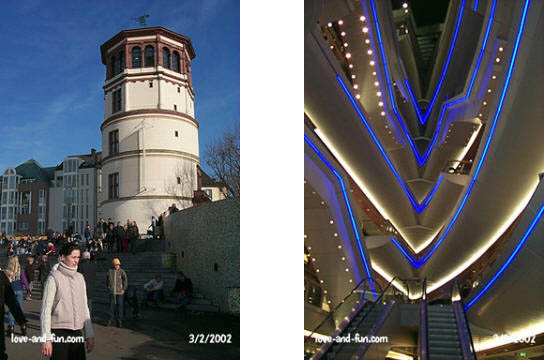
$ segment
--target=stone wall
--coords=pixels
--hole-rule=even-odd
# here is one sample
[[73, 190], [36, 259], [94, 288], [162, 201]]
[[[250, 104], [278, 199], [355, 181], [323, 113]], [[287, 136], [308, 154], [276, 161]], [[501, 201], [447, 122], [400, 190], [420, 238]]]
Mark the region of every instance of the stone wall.
[[239, 199], [227, 199], [219, 201], [208, 203], [186, 209], [168, 216], [165, 220], [166, 251], [176, 254], [177, 269], [182, 271], [192, 280], [195, 290], [218, 306], [222, 312], [228, 312], [235, 313], [239, 312], [233, 304], [233, 293], [239, 292], [240, 280], [240, 206]]

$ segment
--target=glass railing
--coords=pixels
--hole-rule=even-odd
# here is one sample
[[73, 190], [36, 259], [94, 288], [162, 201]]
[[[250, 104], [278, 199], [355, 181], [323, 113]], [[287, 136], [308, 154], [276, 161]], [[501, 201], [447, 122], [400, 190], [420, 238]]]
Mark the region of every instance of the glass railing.
[[[323, 347], [331, 344], [331, 339], [345, 329], [348, 324], [365, 305], [375, 299], [375, 294], [371, 286], [369, 279], [365, 278], [356, 285], [321, 322], [306, 338], [304, 344], [305, 358], [310, 358]], [[376, 291], [376, 296], [382, 293], [380, 286], [374, 279], [372, 283]]]
[[470, 161], [462, 160], [463, 161], [457, 160], [452, 160], [447, 162], [446, 166], [444, 167], [442, 171], [450, 174], [461, 175], [467, 175], [469, 174], [473, 164], [473, 162], [469, 160]]
[[[374, 293], [367, 289], [365, 290], [366, 296], [363, 298], [364, 302], [359, 301], [359, 307], [353, 307], [350, 316], [346, 316], [342, 322], [336, 327], [332, 337], [343, 337], [348, 333], [352, 333], [364, 328], [370, 330], [373, 326], [376, 320], [383, 311], [386, 304], [397, 299], [394, 287], [391, 286], [398, 278], [393, 278], [384, 289], [377, 290], [374, 298]], [[313, 360], [321, 359], [325, 359], [328, 354], [332, 352], [339, 354], [344, 346], [345, 342], [335, 344], [330, 337], [327, 342], [318, 348], [318, 350], [312, 358]], [[372, 283], [377, 287], [377, 281]]]

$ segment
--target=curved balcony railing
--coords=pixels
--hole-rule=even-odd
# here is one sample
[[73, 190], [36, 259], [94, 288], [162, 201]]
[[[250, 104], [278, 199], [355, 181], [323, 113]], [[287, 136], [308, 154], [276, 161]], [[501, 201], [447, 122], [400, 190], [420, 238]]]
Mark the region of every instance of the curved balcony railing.
[[442, 171], [445, 172], [449, 174], [460, 175], [468, 175], [470, 172], [472, 168], [473, 162], [470, 160], [452, 160], [447, 162], [446, 166], [444, 167]]

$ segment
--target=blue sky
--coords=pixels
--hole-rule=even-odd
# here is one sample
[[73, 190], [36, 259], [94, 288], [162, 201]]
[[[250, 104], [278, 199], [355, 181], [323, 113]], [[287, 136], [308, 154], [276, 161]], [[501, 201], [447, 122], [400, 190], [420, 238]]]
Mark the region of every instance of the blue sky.
[[205, 145], [222, 134], [225, 128], [239, 122], [240, 112], [240, 49], [239, 2], [231, 0], [168, 1], [164, 0], [110, 1], [25, 0], [21, 1], [3, 1], [0, 5], [2, 15], [1, 30], [3, 37], [2, 43], [4, 56], [0, 57], [0, 135], [0, 169], [10, 166], [16, 166], [32, 157], [45, 166], [57, 165], [66, 155], [88, 153], [92, 147], [101, 150], [101, 136], [99, 127], [103, 119], [104, 107], [102, 86], [105, 78], [105, 68], [100, 59], [100, 45], [122, 30], [141, 27], [133, 18], [148, 13], [147, 26], [162, 26], [190, 38], [197, 54], [192, 64], [195, 93], [195, 116], [200, 125], [199, 137], [201, 161], [205, 165], [204, 153]]

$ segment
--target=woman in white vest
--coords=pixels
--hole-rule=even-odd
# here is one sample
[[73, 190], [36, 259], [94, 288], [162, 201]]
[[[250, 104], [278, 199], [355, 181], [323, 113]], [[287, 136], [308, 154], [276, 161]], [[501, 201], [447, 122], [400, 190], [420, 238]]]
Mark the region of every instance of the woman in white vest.
[[[94, 343], [94, 334], [87, 304], [85, 281], [81, 273], [77, 272], [80, 255], [80, 248], [75, 243], [67, 243], [60, 252], [61, 260], [57, 270], [51, 272], [45, 285], [41, 311], [41, 336], [45, 341], [42, 346], [42, 354], [54, 360], [78, 360], [86, 358], [84, 340], [87, 345], [87, 352], [93, 351]], [[84, 338], [82, 332], [84, 330]]]

